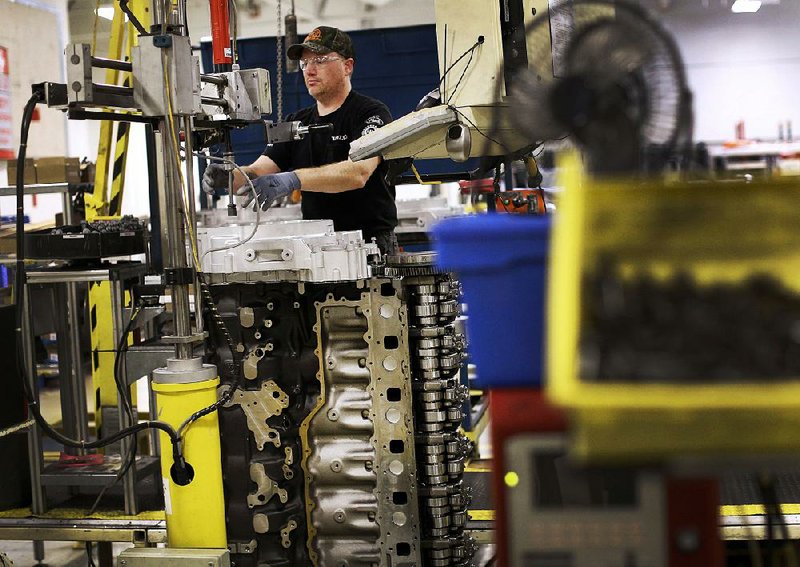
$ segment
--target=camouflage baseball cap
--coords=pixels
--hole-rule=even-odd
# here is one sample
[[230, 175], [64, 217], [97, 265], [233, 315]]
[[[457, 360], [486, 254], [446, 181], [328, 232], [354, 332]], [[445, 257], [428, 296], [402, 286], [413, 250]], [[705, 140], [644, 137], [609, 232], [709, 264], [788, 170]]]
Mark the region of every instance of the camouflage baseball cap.
[[315, 53], [337, 52], [345, 58], [355, 58], [354, 50], [351, 39], [348, 34], [343, 31], [336, 28], [325, 26], [319, 26], [313, 30], [307, 35], [302, 43], [291, 45], [287, 50], [287, 56], [293, 60], [298, 60], [302, 55], [303, 49], [308, 49]]

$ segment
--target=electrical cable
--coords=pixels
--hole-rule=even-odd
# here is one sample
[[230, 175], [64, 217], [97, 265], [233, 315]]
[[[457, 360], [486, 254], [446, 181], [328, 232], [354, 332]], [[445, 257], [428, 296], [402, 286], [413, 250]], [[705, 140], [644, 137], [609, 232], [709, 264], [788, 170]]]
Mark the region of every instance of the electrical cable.
[[7, 436], [22, 430], [27, 429], [36, 423], [34, 419], [30, 419], [23, 422], [18, 423], [9, 427], [0, 430], [0, 438]]
[[147, 35], [147, 31], [141, 23], [136, 17], [128, 5], [128, 0], [119, 0], [119, 5], [121, 10], [125, 13], [128, 18], [130, 23], [136, 28], [140, 35]]
[[96, 0], [95, 5], [94, 17], [93, 22], [92, 39], [91, 50], [90, 52], [93, 57], [96, 53], [97, 33], [98, 23], [100, 16], [99, 17], [100, 0]]
[[85, 544], [87, 556], [87, 563], [88, 567], [96, 567], [93, 557], [93, 543], [88, 540]]
[[[170, 135], [172, 142], [172, 150], [176, 159], [176, 167], [178, 171], [183, 208], [182, 215], [186, 230], [189, 236], [196, 273], [203, 294], [212, 309], [216, 311], [216, 306], [204, 280], [201, 275], [201, 264], [198, 255], [197, 242], [193, 224], [189, 218], [188, 211], [188, 206], [184, 189], [185, 184], [179, 158], [179, 146], [175, 131], [175, 125], [171, 102], [171, 92], [169, 76], [165, 54], [162, 54], [162, 68], [166, 88], [165, 95], [167, 106]], [[212, 404], [194, 413], [180, 425], [177, 432], [178, 438], [182, 439], [190, 425], [202, 417], [216, 411], [232, 397], [234, 388], [229, 388], [227, 392], [218, 400]], [[229, 343], [233, 357], [237, 382], [239, 382], [240, 366], [232, 340]], [[224, 322], [220, 318], [214, 317], [215, 324], [224, 326]], [[244, 175], [254, 193], [255, 189], [248, 176]], [[226, 327], [224, 333], [228, 339], [231, 339]]]
[[758, 484], [767, 517], [767, 533], [769, 553], [772, 562], [775, 563], [774, 556], [773, 544], [776, 543], [773, 534], [773, 519], [780, 530], [780, 536], [784, 541], [786, 547], [785, 552], [785, 564], [789, 567], [798, 567], [798, 561], [797, 553], [790, 536], [783, 512], [777, 494], [776, 485], [776, 481], [773, 475], [769, 474], [762, 474], [758, 476]]
[[[443, 83], [445, 79], [455, 65], [468, 55], [472, 54], [472, 52], [485, 42], [484, 36], [479, 36], [477, 41], [468, 49], [457, 58], [445, 71], [440, 79], [438, 87], [444, 95], [444, 90], [442, 90]], [[446, 37], [445, 39], [445, 46], [446, 44]], [[468, 62], [467, 66], [470, 64]]]
[[506, 151], [510, 153], [511, 151], [506, 145], [499, 141], [495, 139], [491, 136], [485, 133], [457, 107], [449, 105], [450, 110], [451, 109], [463, 119], [482, 136], [487, 140], [492, 142], [503, 148]]
[[[199, 151], [194, 154], [200, 156], [211, 161], [216, 161], [226, 163], [232, 165], [243, 177], [248, 184], [253, 195], [253, 199], [255, 203], [254, 209], [256, 214], [256, 219], [251, 233], [245, 238], [233, 244], [223, 246], [206, 250], [199, 259], [198, 266], [198, 271], [202, 271], [202, 263], [206, 256], [212, 253], [232, 249], [240, 246], [251, 240], [256, 234], [261, 222], [260, 211], [258, 204], [258, 195], [250, 177], [241, 167], [232, 160], [220, 157], [208, 155]], [[234, 191], [230, 187], [228, 191]]]
[[461, 74], [456, 84], [447, 100], [444, 104], [449, 104], [455, 95], [463, 79], [473, 60], [474, 50], [470, 50], [469, 58], [463, 69]]
[[91, 441], [72, 439], [55, 430], [41, 414], [38, 399], [28, 378], [28, 371], [23, 352], [23, 340], [22, 323], [24, 316], [25, 300], [24, 293], [26, 277], [25, 273], [24, 226], [24, 167], [27, 150], [28, 133], [36, 105], [44, 100], [43, 90], [36, 89], [26, 104], [23, 113], [18, 154], [19, 164], [16, 181], [16, 255], [15, 292], [16, 308], [16, 327], [15, 332], [17, 340], [16, 359], [29, 410], [37, 424], [45, 434], [64, 446], [87, 450], [106, 446], [122, 439], [127, 436], [152, 428], [162, 430], [170, 437], [177, 474], [190, 468], [183, 457], [182, 442], [175, 429], [166, 423], [158, 421], [145, 421], [133, 425], [107, 437]]
[[[129, 388], [122, 382], [119, 371], [122, 361], [128, 350], [128, 338], [135, 320], [141, 312], [141, 305], [137, 305], [134, 309], [130, 319], [120, 339], [115, 352], [115, 356], [113, 373], [117, 391], [122, 400], [129, 419], [129, 423], [134, 423], [133, 405], [129, 395]], [[120, 462], [120, 469], [114, 479], [110, 481], [102, 488], [88, 514], [90, 516], [95, 512], [99, 504], [106, 492], [119, 482], [127, 473], [130, 468], [135, 462], [137, 447], [137, 439], [134, 437], [129, 448], [125, 462]]]

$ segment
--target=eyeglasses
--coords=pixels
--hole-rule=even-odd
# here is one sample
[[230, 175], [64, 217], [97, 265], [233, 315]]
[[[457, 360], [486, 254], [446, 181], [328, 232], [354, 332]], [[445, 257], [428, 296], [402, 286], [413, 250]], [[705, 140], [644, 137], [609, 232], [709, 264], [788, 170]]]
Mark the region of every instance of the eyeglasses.
[[318, 56], [306, 59], [299, 59], [299, 66], [301, 70], [306, 70], [309, 65], [313, 64], [319, 66], [327, 63], [331, 61], [342, 60], [342, 57], [336, 57], [328, 55], [323, 56]]

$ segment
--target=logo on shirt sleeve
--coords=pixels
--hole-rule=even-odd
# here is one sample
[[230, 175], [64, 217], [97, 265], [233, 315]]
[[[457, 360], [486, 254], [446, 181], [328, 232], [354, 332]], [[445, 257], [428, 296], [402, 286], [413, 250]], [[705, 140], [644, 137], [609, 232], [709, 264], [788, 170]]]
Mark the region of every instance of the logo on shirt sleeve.
[[361, 134], [363, 136], [375, 131], [379, 128], [384, 125], [384, 120], [379, 115], [375, 115], [366, 119], [365, 122], [366, 125]]

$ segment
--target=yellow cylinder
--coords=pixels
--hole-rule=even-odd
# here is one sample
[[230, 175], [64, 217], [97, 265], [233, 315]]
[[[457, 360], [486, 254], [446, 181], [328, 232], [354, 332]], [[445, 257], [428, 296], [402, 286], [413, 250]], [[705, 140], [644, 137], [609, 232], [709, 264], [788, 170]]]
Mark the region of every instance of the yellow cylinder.
[[[184, 459], [194, 468], [194, 478], [187, 486], [175, 485], [170, 476], [170, 469], [173, 464], [172, 446], [168, 434], [160, 431], [161, 455], [161, 469], [163, 481], [168, 542], [169, 547], [186, 548], [225, 548], [227, 544], [226, 534], [218, 416], [217, 412], [212, 412], [190, 425], [183, 439]], [[191, 383], [152, 383], [157, 399], [157, 419], [168, 423], [176, 429], [193, 413], [214, 403], [217, 399], [216, 390], [220, 378], [215, 378]]]

